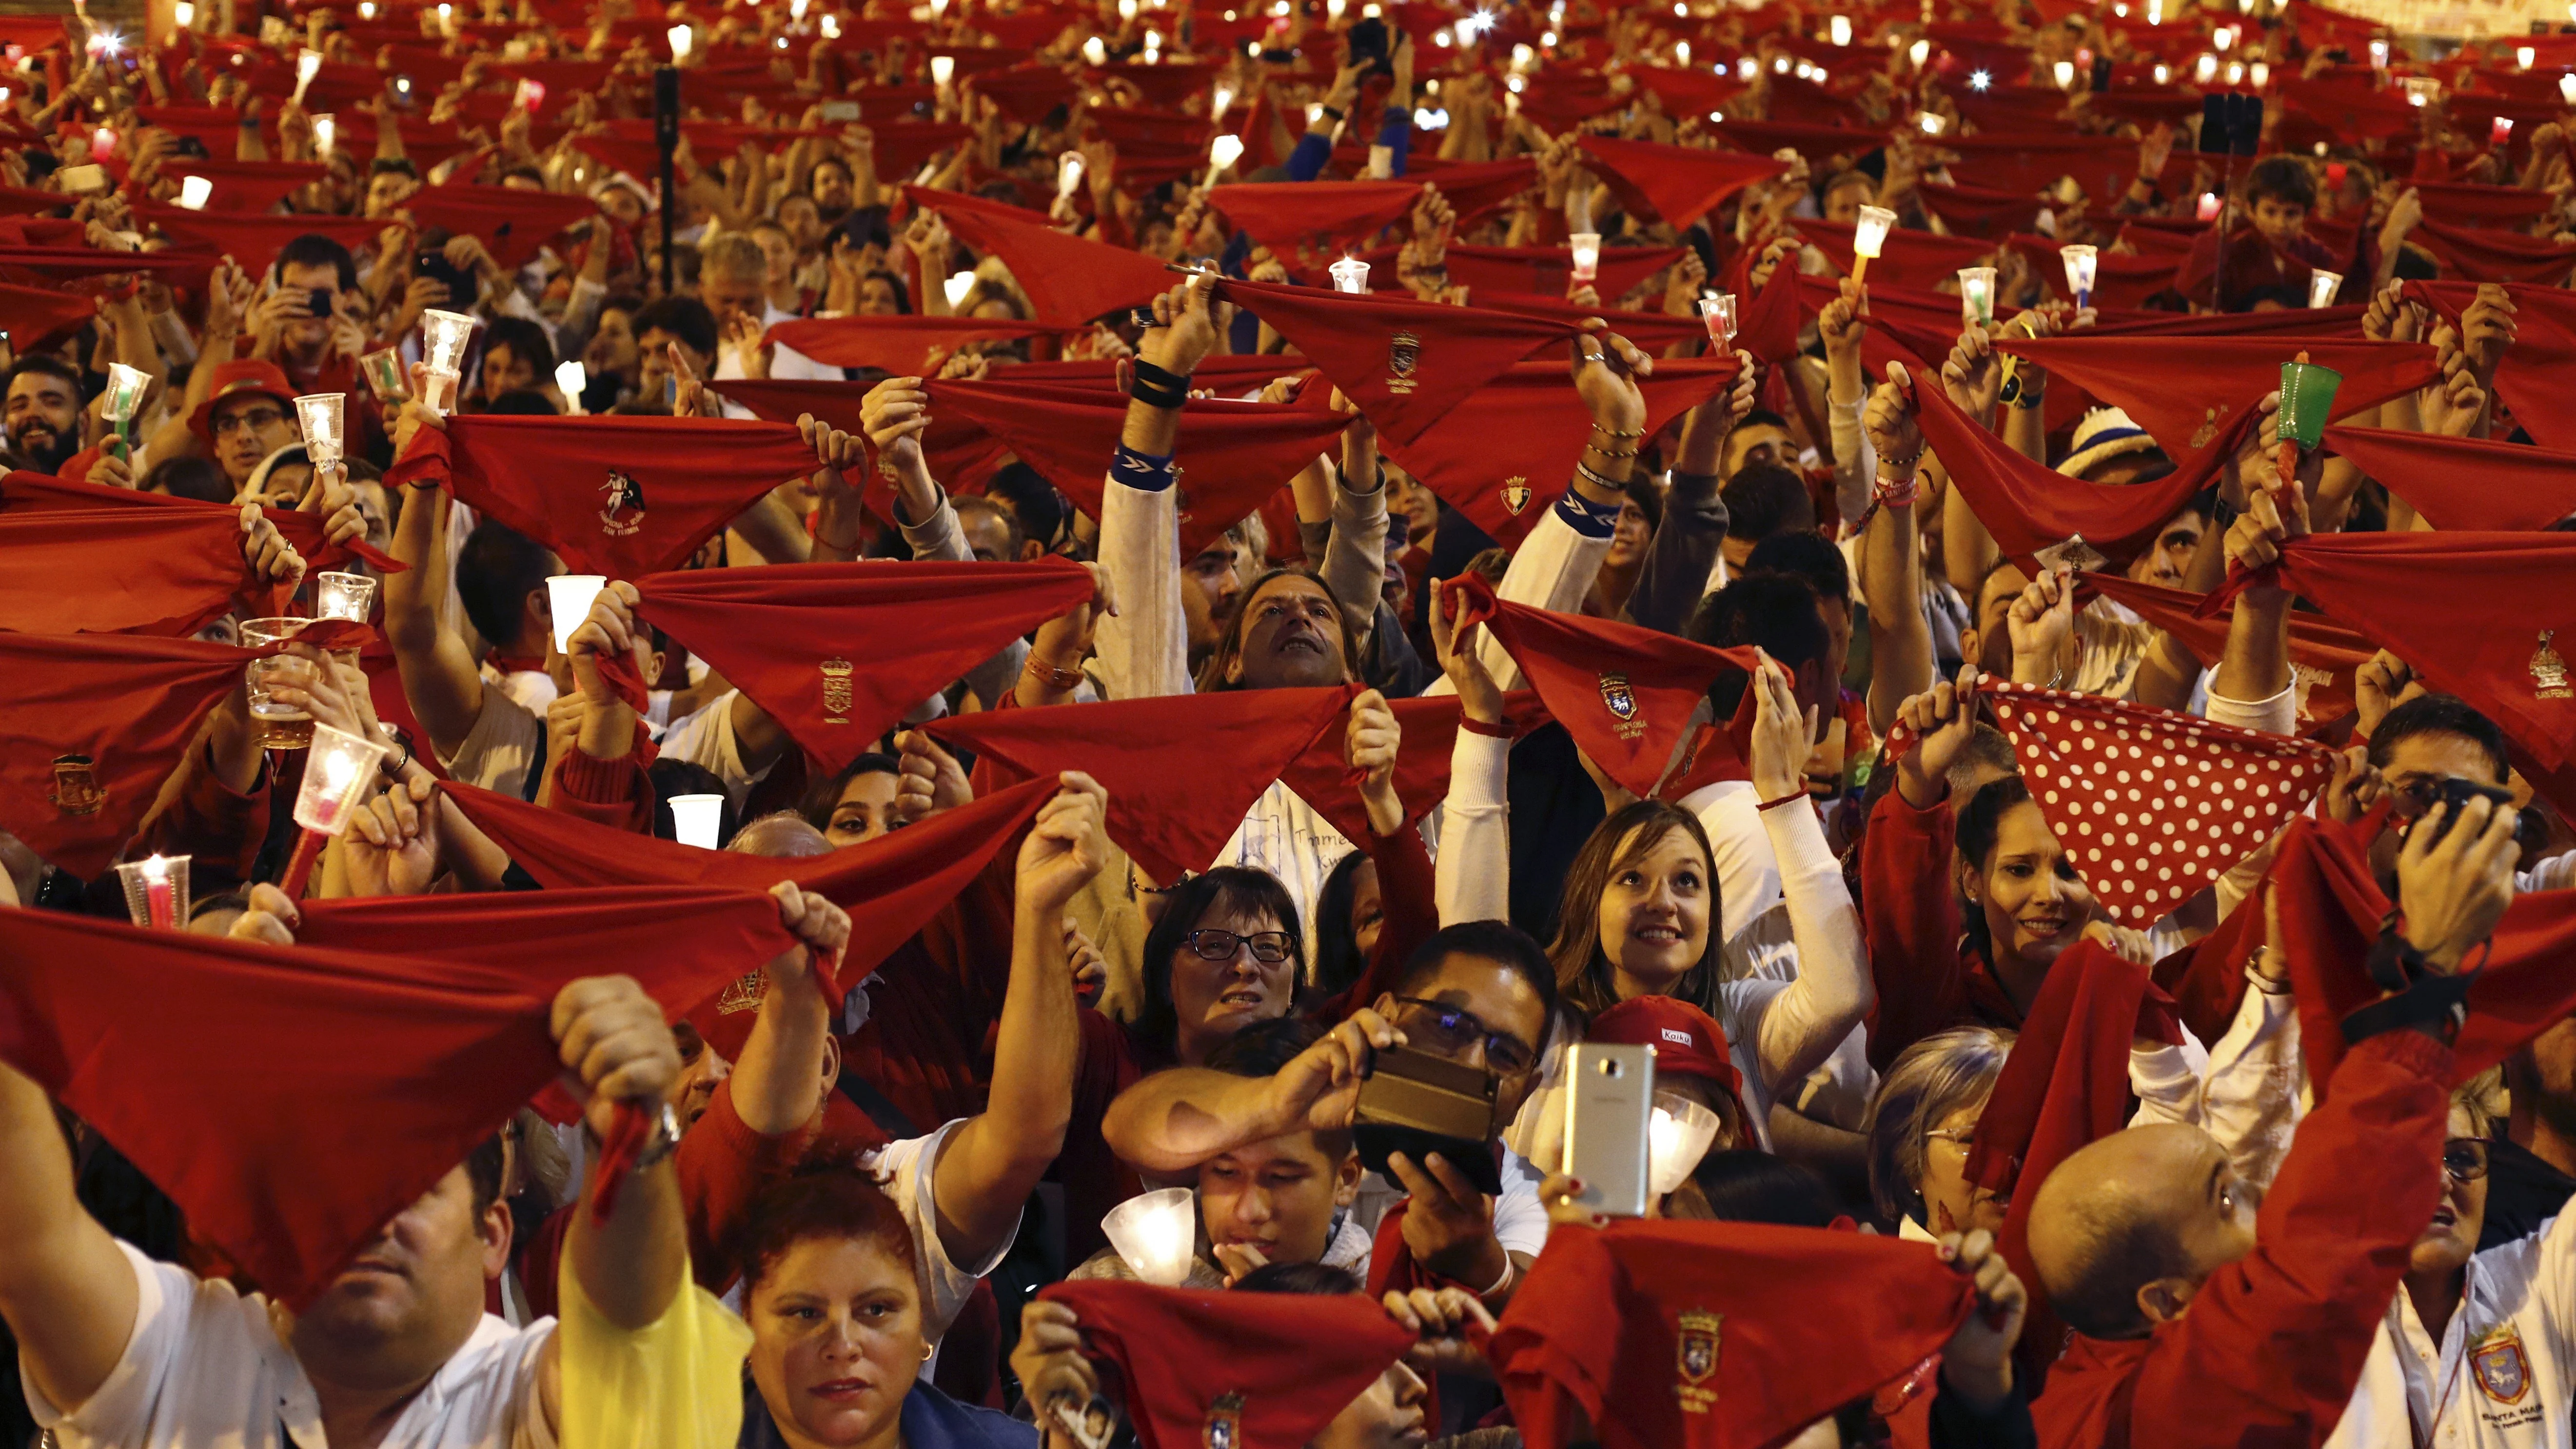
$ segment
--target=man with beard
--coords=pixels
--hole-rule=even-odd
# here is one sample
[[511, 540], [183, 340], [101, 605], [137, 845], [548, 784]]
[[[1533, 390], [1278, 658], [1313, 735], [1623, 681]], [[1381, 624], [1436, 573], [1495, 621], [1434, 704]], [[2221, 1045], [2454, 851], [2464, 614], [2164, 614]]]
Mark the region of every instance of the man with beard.
[[82, 449], [80, 422], [83, 400], [79, 377], [72, 367], [56, 358], [42, 354], [25, 357], [10, 371], [0, 422], [5, 422], [6, 441], [32, 471], [54, 474]]

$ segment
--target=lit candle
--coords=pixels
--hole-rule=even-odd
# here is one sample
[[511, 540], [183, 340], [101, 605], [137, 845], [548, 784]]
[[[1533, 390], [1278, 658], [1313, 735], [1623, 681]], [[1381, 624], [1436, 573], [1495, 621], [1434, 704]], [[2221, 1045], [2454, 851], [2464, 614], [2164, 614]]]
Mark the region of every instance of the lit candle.
[[313, 134], [317, 152], [326, 157], [332, 155], [336, 146], [336, 115], [326, 113], [313, 117]]
[[2308, 304], [2311, 309], [2332, 306], [2343, 282], [2342, 274], [2321, 270], [2312, 272]]
[[1943, 134], [1946, 128], [1946, 119], [1938, 113], [1926, 111], [1919, 116], [1919, 126], [1927, 135], [1937, 137]]
[[297, 65], [297, 81], [293, 97], [294, 103], [300, 106], [310, 82], [317, 77], [323, 61], [322, 54], [306, 48], [299, 55]]
[[360, 367], [371, 391], [379, 400], [398, 402], [411, 396], [405, 369], [398, 349], [389, 347], [364, 355], [360, 360]]
[[1083, 175], [1084, 161], [1080, 153], [1073, 151], [1067, 151], [1060, 154], [1059, 162], [1058, 191], [1059, 198], [1069, 198], [1080, 184]]
[[1881, 255], [1885, 239], [1896, 218], [1894, 211], [1872, 206], [1862, 206], [1859, 211], [1854, 233], [1855, 264], [1852, 277], [1857, 283], [1864, 280], [1868, 261]]
[[2152, 72], [2154, 83], [2160, 87], [2169, 84], [2171, 73], [2169, 66], [2161, 62], [2153, 65]]
[[543, 82], [523, 77], [517, 84], [513, 103], [515, 108], [534, 114], [541, 108], [547, 89]]
[[835, 14], [826, 14], [820, 20], [819, 27], [823, 36], [829, 39], [838, 39], [841, 32], [840, 18]]
[[2249, 74], [2253, 87], [2258, 90], [2267, 88], [2270, 74], [2268, 62], [2256, 61], [2249, 66]]
[[1713, 1111], [1675, 1092], [1656, 1092], [1650, 1124], [1650, 1186], [1658, 1198], [1677, 1190], [1705, 1155], [1721, 1123]]
[[2571, 107], [2576, 107], [2576, 73], [2561, 76], [2559, 84], [2563, 102]]
[[945, 55], [936, 55], [930, 58], [930, 73], [935, 85], [941, 87], [948, 86], [954, 74], [955, 60], [953, 56]]
[[582, 396], [587, 386], [586, 368], [580, 360], [568, 360], [557, 365], [554, 375], [557, 390], [563, 397], [570, 415], [582, 415]]
[[2057, 86], [2062, 90], [2069, 90], [2073, 87], [2076, 71], [2075, 65], [2071, 61], [2061, 60], [2053, 64], [2053, 75]]
[[464, 354], [474, 329], [474, 319], [468, 315], [436, 309], [425, 310], [422, 323], [427, 380], [428, 384], [422, 402], [434, 413], [444, 417], [453, 409]]
[[2502, 148], [2509, 144], [2514, 124], [2513, 118], [2498, 116], [2493, 118], [2491, 125], [2491, 147]]
[[1596, 232], [1577, 232], [1571, 234], [1569, 243], [1571, 255], [1572, 279], [1578, 282], [1590, 282], [1596, 279], [1602, 237]]
[[194, 29], [195, 6], [187, 0], [180, 0], [174, 7], [174, 22], [178, 29]]
[[294, 807], [294, 819], [303, 830], [279, 886], [290, 899], [299, 898], [327, 839], [345, 833], [355, 805], [389, 749], [385, 743], [362, 738], [315, 721], [305, 774]]
[[1102, 1221], [1103, 1231], [1132, 1272], [1142, 1281], [1163, 1286], [1179, 1286], [1188, 1276], [1194, 1254], [1196, 1211], [1194, 1192], [1187, 1188], [1168, 1188], [1141, 1194], [1118, 1204]]
[[721, 813], [728, 797], [719, 793], [673, 795], [669, 800], [677, 842], [681, 844], [712, 850], [720, 848]]
[[143, 862], [140, 871], [145, 883], [148, 917], [144, 924], [156, 929], [170, 929], [176, 925], [176, 908], [169, 860], [157, 853]]
[[1703, 293], [1700, 303], [1704, 323], [1710, 340], [1721, 350], [1727, 349], [1738, 330], [1737, 298], [1731, 293]]
[[1930, 40], [1918, 39], [1908, 49], [1908, 57], [1915, 69], [1920, 70], [1927, 65], [1931, 47]]
[[1214, 185], [1218, 176], [1232, 168], [1239, 160], [1245, 148], [1240, 135], [1221, 133], [1212, 139], [1210, 145], [1210, 169], [1208, 175], [1208, 185]]
[[1963, 323], [1972, 327], [1981, 327], [1992, 323], [1994, 316], [1994, 301], [1997, 269], [1990, 267], [1961, 268], [1957, 274], [1962, 302]]
[[316, 612], [319, 618], [335, 618], [367, 622], [377, 581], [367, 575], [341, 572], [324, 572], [317, 576]]
[[1350, 294], [1364, 294], [1368, 292], [1369, 263], [1354, 257], [1346, 256], [1332, 264], [1327, 269], [1336, 292]]
[[685, 63], [693, 48], [694, 34], [690, 26], [684, 24], [669, 27], [665, 34], [675, 64]]
[[2070, 244], [2061, 248], [2061, 257], [2069, 287], [2073, 293], [2076, 307], [2080, 310], [2089, 307], [2097, 272], [2098, 258], [2097, 248], [2090, 245]]
[[1829, 19], [1829, 32], [1831, 43], [1838, 47], [1846, 47], [1851, 44], [1852, 34], [1852, 23], [1847, 15], [1836, 14]]
[[2226, 83], [2231, 88], [2242, 85], [2245, 75], [2245, 67], [2242, 62], [2230, 60], [2226, 68]]
[[2383, 70], [2388, 67], [2390, 51], [2389, 42], [2383, 39], [2369, 41], [2370, 61], [2373, 68]]
[[569, 655], [569, 636], [583, 624], [607, 581], [606, 576], [568, 574], [552, 576], [546, 581], [549, 595], [553, 641], [557, 651]]
[[2221, 202], [2219, 195], [2214, 192], [2206, 192], [2201, 195], [2197, 204], [2196, 216], [2199, 221], [2207, 222], [2216, 220], [2220, 214]]
[[121, 363], [111, 362], [108, 368], [108, 383], [102, 406], [103, 416], [115, 426], [120, 437], [129, 436], [129, 425], [139, 408], [140, 401], [149, 382], [149, 376], [140, 370]]
[[2515, 54], [2518, 69], [2528, 72], [2536, 62], [2536, 48], [2529, 46], [2517, 47]]
[[1106, 65], [1107, 55], [1105, 44], [1101, 37], [1094, 35], [1083, 41], [1082, 53], [1086, 62], [1093, 66]]
[[2212, 34], [2213, 49], [2222, 54], [2232, 51], [2235, 47], [2237, 32], [2233, 27], [2223, 26], [2216, 28]]
[[2205, 86], [2213, 81], [2217, 75], [2218, 61], [2214, 54], [2204, 53], [2195, 61], [2195, 77], [2197, 82]]
[[317, 469], [328, 469], [338, 465], [343, 457], [345, 393], [331, 393], [299, 396], [293, 401], [310, 459]]
[[192, 856], [164, 856], [157, 853], [142, 861], [118, 863], [116, 869], [124, 890], [132, 924], [149, 929], [175, 930], [184, 928], [183, 913], [189, 897], [188, 885]]
[[972, 270], [948, 275], [942, 282], [943, 293], [952, 309], [963, 306], [967, 298], [973, 291], [977, 282], [977, 276]]

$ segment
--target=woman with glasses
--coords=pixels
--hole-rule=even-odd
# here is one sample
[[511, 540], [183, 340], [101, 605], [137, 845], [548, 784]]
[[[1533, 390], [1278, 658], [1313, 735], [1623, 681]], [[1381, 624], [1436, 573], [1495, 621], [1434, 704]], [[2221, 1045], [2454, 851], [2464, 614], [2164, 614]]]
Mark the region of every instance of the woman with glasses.
[[1226, 865], [1191, 878], [1171, 890], [1142, 948], [1144, 1004], [1125, 1034], [1131, 1060], [1139, 1072], [1205, 1064], [1210, 1054], [1250, 1023], [1286, 1016], [1294, 1007], [1304, 945], [1297, 908], [1278, 878], [1254, 868]]
[[1894, 1224], [1900, 1237], [1933, 1242], [1944, 1234], [2001, 1230], [2008, 1204], [2002, 1195], [1969, 1181], [1965, 1169], [1977, 1125], [2012, 1044], [2014, 1033], [1983, 1026], [1966, 1026], [1928, 1036], [1902, 1052], [1884, 1076], [1863, 1127], [1871, 1194], [1883, 1222]]
[[2529, 1235], [2482, 1252], [2476, 1251], [2487, 1200], [2494, 1072], [2466, 1083], [2452, 1098], [2443, 1157], [2443, 1194], [2424, 1232], [2411, 1247], [2401, 1286], [2388, 1308], [2346, 1411], [2326, 1443], [2329, 1449], [2373, 1449], [2377, 1446], [2565, 1444], [2576, 1392], [2571, 1392], [2571, 1315], [2576, 1315], [2576, 1214], [2563, 1213]]
[[[1585, 841], [1565, 879], [1551, 956], [1565, 1010], [1579, 1022], [1640, 995], [1675, 996], [1719, 1022], [1741, 1081], [1751, 1142], [1768, 1148], [1767, 1110], [1784, 1088], [1817, 1068], [1869, 1013], [1874, 995], [1861, 947], [1861, 923], [1814, 810], [1806, 801], [1803, 771], [1812, 733], [1786, 670], [1767, 662], [1753, 682], [1757, 711], [1749, 766], [1779, 871], [1794, 941], [1789, 979], [1721, 980], [1718, 881], [1713, 848], [1696, 815], [1664, 801], [1636, 801], [1617, 810]], [[1435, 619], [1444, 669], [1457, 688], [1466, 722], [1457, 739], [1437, 870], [1443, 923], [1505, 915], [1511, 855], [1501, 776], [1505, 761], [1500, 692], [1472, 647], [1463, 647], [1444, 614]], [[1512, 1133], [1516, 1145], [1533, 1149], [1550, 1134], [1542, 1121], [1524, 1120]]]

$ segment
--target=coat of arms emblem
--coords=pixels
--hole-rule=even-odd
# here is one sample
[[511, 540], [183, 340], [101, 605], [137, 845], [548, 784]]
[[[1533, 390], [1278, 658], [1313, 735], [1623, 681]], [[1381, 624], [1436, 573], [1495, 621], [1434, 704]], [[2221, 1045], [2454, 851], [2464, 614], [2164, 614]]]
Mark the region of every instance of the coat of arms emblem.
[[822, 661], [819, 666], [822, 682], [822, 699], [828, 717], [825, 723], [844, 724], [849, 722], [846, 717], [853, 705], [853, 679], [854, 667], [850, 661], [837, 657]]
[[52, 761], [56, 783], [47, 798], [66, 814], [81, 816], [96, 814], [106, 803], [109, 793], [95, 779], [93, 756], [71, 752], [57, 757]]
[[1677, 1355], [1677, 1372], [1685, 1383], [1693, 1385], [1704, 1383], [1714, 1375], [1718, 1366], [1721, 1343], [1722, 1316], [1702, 1310], [1692, 1310], [1680, 1314]]
[[2531, 1380], [2528, 1361], [2519, 1337], [2509, 1329], [2503, 1335], [2475, 1348], [2471, 1355], [2471, 1364], [2480, 1388], [2490, 1399], [2503, 1404], [2516, 1404], [2530, 1392]]
[[2567, 663], [2551, 643], [2555, 630], [2544, 630], [2539, 633], [2539, 641], [2528, 667], [2535, 680], [2535, 696], [2541, 699], [2564, 699], [2576, 696], [2576, 691], [2570, 691]]
[[1532, 500], [1533, 492], [1526, 484], [1526, 476], [1515, 476], [1506, 479], [1501, 488], [1501, 498], [1511, 515], [1517, 516], [1523, 512]]
[[1612, 672], [1599, 675], [1600, 693], [1605, 706], [1614, 717], [1623, 722], [1633, 720], [1637, 712], [1637, 703], [1627, 676], [1623, 673]]
[[612, 536], [627, 536], [639, 531], [646, 505], [641, 487], [634, 479], [620, 471], [611, 470], [599, 489], [605, 501], [599, 513], [603, 533]]
[[1397, 331], [1390, 339], [1388, 360], [1389, 378], [1386, 385], [1389, 392], [1398, 395], [1410, 394], [1419, 383], [1414, 375], [1419, 359], [1420, 344], [1417, 336], [1409, 331]]
[[1203, 1431], [1202, 1449], [1242, 1449], [1241, 1417], [1245, 1402], [1243, 1394], [1238, 1391], [1229, 1391], [1217, 1396], [1211, 1404]]

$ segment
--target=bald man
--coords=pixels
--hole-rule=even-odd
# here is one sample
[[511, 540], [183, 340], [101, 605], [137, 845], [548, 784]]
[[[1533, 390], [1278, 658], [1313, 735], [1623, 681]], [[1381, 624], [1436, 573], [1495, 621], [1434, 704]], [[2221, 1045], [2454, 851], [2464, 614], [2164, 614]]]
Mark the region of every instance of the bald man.
[[[2438, 1205], [2456, 1025], [2451, 1013], [2365, 1008], [2345, 1021], [2347, 1036], [2362, 1035], [2339, 1063], [2324, 1102], [2304, 1123], [2269, 1196], [2237, 1175], [2220, 1144], [2194, 1126], [2156, 1125], [2119, 1132], [2066, 1157], [2039, 1188], [2029, 1219], [2028, 1250], [2053, 1308], [2076, 1333], [2033, 1410], [2042, 1449], [2168, 1449], [2172, 1446], [2307, 1445], [2321, 1440], [2340, 1418], [2415, 1241]], [[2439, 828], [2448, 806], [2413, 828], [2398, 865], [2404, 943], [2420, 954], [2419, 982], [2400, 1000], [2419, 1007], [2491, 932], [2513, 895], [2513, 820], [2481, 798], [2468, 804], [2454, 829]]]

